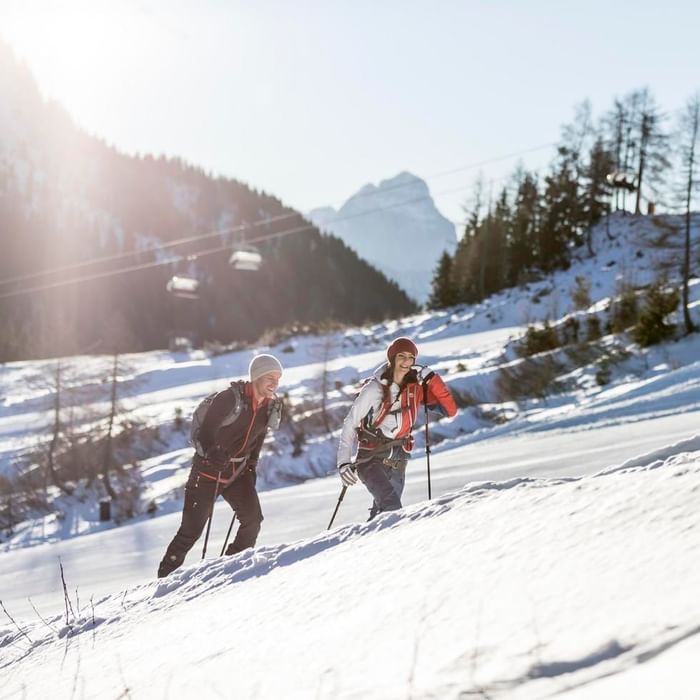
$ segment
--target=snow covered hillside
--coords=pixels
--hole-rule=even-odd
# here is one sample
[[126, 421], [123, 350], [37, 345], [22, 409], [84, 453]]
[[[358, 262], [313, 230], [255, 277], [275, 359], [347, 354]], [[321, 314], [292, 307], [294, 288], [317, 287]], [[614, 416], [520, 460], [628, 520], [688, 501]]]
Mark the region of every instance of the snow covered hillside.
[[6, 623], [2, 633], [3, 671], [0, 691], [5, 698], [104, 697], [113, 694], [129, 697], [346, 698], [624, 698], [697, 698], [691, 667], [700, 650], [700, 607], [698, 603], [700, 534], [697, 501], [700, 491], [700, 437], [630, 464], [580, 479], [515, 478], [501, 482], [476, 482], [459, 491], [382, 516], [368, 524], [353, 524], [303, 540], [249, 550], [235, 557], [192, 564], [164, 580], [154, 581], [96, 600], [71, 597], [71, 606], [64, 615], [23, 621], [19, 630]]
[[421, 304], [427, 301], [431, 288], [431, 282], [439, 259], [443, 251], [454, 252], [457, 241], [454, 225], [437, 210], [425, 182], [411, 173], [404, 172], [380, 182], [378, 186], [367, 184], [347, 200], [339, 210], [327, 207], [311, 211], [308, 216], [318, 227], [339, 237], [362, 257], [399, 284], [410, 296]]
[[[166, 580], [155, 581], [156, 566], [178, 525], [190, 455], [184, 432], [175, 427], [176, 408], [187, 415], [204, 395], [243, 375], [255, 348], [216, 356], [159, 352], [131, 356], [120, 385], [127, 408], [160, 435], [150, 456], [139, 461], [146, 488], [142, 501], [157, 507], [119, 525], [99, 522], [95, 506], [76, 498], [60, 500], [63, 516], [35, 514], [0, 543], [0, 598], [7, 611], [0, 620], [0, 697], [184, 697], [196, 692], [203, 697], [438, 698], [697, 698], [690, 662], [699, 653], [700, 607], [697, 602], [700, 517], [700, 337], [695, 334], [646, 349], [633, 345], [626, 334], [604, 335], [594, 343], [573, 343], [523, 359], [516, 350], [529, 323], [546, 320], [559, 330], [596, 316], [604, 328], [611, 300], [626, 278], [639, 287], [650, 282], [670, 250], [646, 243], [660, 235], [659, 222], [647, 217], [615, 217], [595, 230], [595, 257], [581, 256], [568, 271], [495, 296], [485, 302], [318, 337], [285, 337], [269, 349], [282, 359], [290, 418], [263, 453], [259, 482], [265, 519], [257, 547], [225, 560], [217, 558], [232, 514], [224, 502], [216, 506], [207, 561], [200, 562], [201, 542], [191, 551], [184, 568]], [[401, 511], [365, 524], [369, 498], [362, 485], [349, 489], [331, 532], [325, 530], [341, 489], [334, 468], [338, 428], [361, 379], [381, 363], [387, 342], [400, 334], [416, 339], [421, 361], [442, 373], [461, 407], [454, 419], [430, 421], [432, 501], [427, 501], [424, 429], [418, 428]], [[51, 391], [39, 380], [53, 367], [51, 362], [23, 362], [0, 366], [0, 467], [6, 475], [51, 423]], [[530, 359], [556, 367], [545, 390], [522, 395], [517, 372]], [[74, 358], [84, 385], [100, 384], [109, 365], [108, 357]], [[328, 411], [334, 431], [329, 436], [318, 416], [323, 369], [329, 382]], [[573, 310], [577, 276], [590, 281], [590, 306]], [[700, 283], [690, 281], [691, 313], [699, 320]], [[66, 612], [59, 557], [72, 607]], [[301, 453], [294, 457], [293, 438], [302, 429]]]

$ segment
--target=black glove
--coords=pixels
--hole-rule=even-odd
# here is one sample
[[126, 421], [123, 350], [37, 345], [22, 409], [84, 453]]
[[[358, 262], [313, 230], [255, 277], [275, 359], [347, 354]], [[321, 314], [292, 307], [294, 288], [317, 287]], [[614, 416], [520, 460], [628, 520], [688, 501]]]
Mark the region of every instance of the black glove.
[[226, 451], [219, 445], [215, 444], [206, 451], [205, 458], [208, 463], [216, 470], [221, 471], [227, 468], [229, 460], [229, 457]]

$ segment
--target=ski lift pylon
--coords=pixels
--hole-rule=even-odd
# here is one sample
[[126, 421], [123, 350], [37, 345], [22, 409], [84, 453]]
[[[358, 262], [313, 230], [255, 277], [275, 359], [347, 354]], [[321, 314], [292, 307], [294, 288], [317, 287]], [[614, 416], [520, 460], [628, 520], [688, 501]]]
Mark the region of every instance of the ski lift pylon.
[[199, 299], [199, 280], [189, 277], [174, 275], [176, 276], [171, 277], [166, 286], [167, 291], [176, 297], [191, 299]]

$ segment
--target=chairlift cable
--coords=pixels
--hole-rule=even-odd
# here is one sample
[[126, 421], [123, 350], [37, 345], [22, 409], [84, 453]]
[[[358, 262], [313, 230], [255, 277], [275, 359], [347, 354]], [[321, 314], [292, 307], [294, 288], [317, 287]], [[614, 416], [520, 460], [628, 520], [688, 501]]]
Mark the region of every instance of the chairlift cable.
[[[16, 290], [0, 294], [0, 299], [12, 297], [58, 288], [72, 284], [101, 279], [125, 273], [156, 268], [182, 261], [191, 256], [200, 257], [231, 250], [231, 245], [224, 245], [159, 261], [154, 261], [117, 269], [100, 272], [28, 288]], [[249, 239], [247, 243], [253, 244], [310, 230], [318, 230], [319, 227], [312, 223], [308, 223], [301, 226], [273, 233], [265, 234]], [[354, 213], [338, 219], [344, 221], [379, 212], [397, 208], [430, 198], [429, 194], [367, 211]], [[435, 197], [463, 190], [471, 186], [470, 184], [436, 193]], [[296, 218], [301, 215], [295, 213]]]
[[[0, 285], [27, 280], [89, 266], [133, 256], [142, 251], [131, 251], [91, 259], [55, 268], [7, 278], [0, 280]], [[216, 230], [200, 235], [187, 237], [163, 243], [158, 247], [160, 251], [183, 244], [200, 241], [209, 237], [231, 234], [250, 228], [279, 221], [301, 215], [299, 212], [280, 215], [248, 224], [242, 224], [225, 230]], [[460, 167], [431, 174], [423, 179], [427, 181], [524, 155], [554, 146], [558, 142], [551, 142], [508, 154], [465, 165]], [[412, 185], [412, 182], [396, 184], [383, 190], [384, 192]], [[666, 118], [670, 118], [685, 111], [682, 107], [666, 113]], [[355, 200], [363, 197], [377, 195], [375, 190], [354, 195]], [[154, 249], [146, 249], [142, 252], [147, 252]], [[445, 193], [440, 193], [433, 196], [438, 196]], [[8, 295], [0, 295], [1, 298]]]
[[[201, 241], [211, 237], [236, 234], [257, 227], [304, 215], [299, 212], [282, 214], [250, 223], [241, 224], [225, 229], [218, 229], [203, 234], [185, 237], [160, 244], [157, 248], [148, 248], [141, 250], [131, 250], [120, 253], [97, 257], [66, 265], [49, 269], [6, 278], [0, 280], [0, 285], [4, 285], [50, 275], [76, 270], [90, 266], [131, 257], [154, 250], [163, 251], [177, 246]], [[467, 170], [502, 161], [551, 147], [554, 142], [545, 144], [440, 172], [428, 176], [423, 180], [428, 181]], [[408, 183], [398, 183], [382, 190], [382, 192], [391, 191], [415, 184], [409, 181]], [[354, 199], [377, 195], [377, 190], [355, 194]], [[172, 262], [183, 259], [179, 256], [166, 262]], [[345, 220], [344, 216], [336, 220]], [[382, 210], [378, 209], [368, 213]]]
[[[155, 261], [83, 276], [0, 294], [0, 299], [52, 289], [58, 288], [72, 284], [114, 276], [124, 273], [155, 268], [179, 262], [191, 256], [198, 257], [231, 250], [231, 245], [227, 244], [206, 250], [172, 257], [166, 260]], [[199, 235], [174, 240], [163, 244], [157, 250], [161, 251], [182, 244], [202, 241], [211, 237], [228, 235], [291, 218], [304, 217], [300, 212], [293, 212]], [[105, 256], [58, 268], [0, 280], [0, 285], [26, 280], [132, 256], [152, 249], [144, 251], [130, 251], [110, 256]], [[403, 206], [427, 199], [434, 198], [464, 190], [471, 186], [470, 184], [432, 194], [423, 195], [396, 203], [335, 218], [334, 222], [345, 221]], [[503, 160], [551, 146], [551, 143], [443, 172], [430, 176], [434, 178]], [[309, 230], [323, 228], [312, 223], [271, 234], [266, 234], [247, 240], [246, 244], [251, 244]], [[400, 183], [390, 189], [397, 189], [414, 183]], [[510, 175], [501, 179], [508, 179]]]

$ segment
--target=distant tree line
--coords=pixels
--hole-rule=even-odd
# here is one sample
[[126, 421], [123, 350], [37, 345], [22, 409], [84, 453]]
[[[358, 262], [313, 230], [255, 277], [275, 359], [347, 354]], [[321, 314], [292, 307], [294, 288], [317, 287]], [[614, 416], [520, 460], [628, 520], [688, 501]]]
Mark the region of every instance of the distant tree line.
[[[7, 113], [15, 118], [19, 135], [7, 141], [0, 168], [0, 361], [106, 351], [104, 337], [115, 325], [124, 330], [129, 352], [167, 347], [172, 337], [187, 336], [197, 344], [257, 340], [265, 331], [296, 322], [315, 323], [326, 321], [359, 324], [409, 313], [417, 307], [398, 286], [361, 259], [340, 240], [323, 234], [276, 198], [230, 178], [214, 177], [177, 159], [126, 156], [78, 129], [58, 105], [44, 102], [28, 70], [0, 43], [0, 96]], [[259, 272], [235, 270], [227, 264], [232, 249], [259, 235], [273, 235], [259, 245], [264, 260]], [[201, 283], [197, 300], [174, 298], [165, 289], [172, 275], [192, 276]], [[59, 286], [64, 281], [171, 259], [166, 265]], [[167, 249], [162, 247], [174, 240], [227, 230], [219, 235]], [[5, 293], [35, 287], [49, 287], [41, 291], [2, 298]], [[214, 254], [201, 254], [218, 246], [226, 249]], [[93, 260], [118, 255], [122, 257], [100, 263]], [[289, 235], [273, 237], [291, 229], [301, 229]], [[247, 225], [244, 231], [229, 231]]]
[[[573, 122], [564, 127], [548, 172], [542, 176], [519, 167], [499, 192], [487, 192], [482, 178], [477, 181], [471, 203], [466, 207], [467, 219], [463, 234], [453, 255], [444, 252], [435, 271], [429, 307], [435, 309], [459, 303], [475, 303], [504, 288], [524, 283], [539, 276], [570, 265], [572, 253], [584, 246], [588, 253], [593, 254], [592, 227], [613, 210], [642, 214], [646, 200], [646, 212], [653, 213], [657, 204], [685, 214], [682, 274], [684, 281], [684, 298], [687, 315], [687, 281], [690, 274], [690, 214], [697, 188], [697, 159], [699, 96], [695, 95], [689, 99], [674, 128], [669, 127], [669, 118], [661, 112], [648, 89], [640, 89], [614, 102], [613, 107], [595, 124], [589, 103], [585, 102], [577, 109]], [[688, 316], [686, 326], [689, 331], [693, 325]]]

